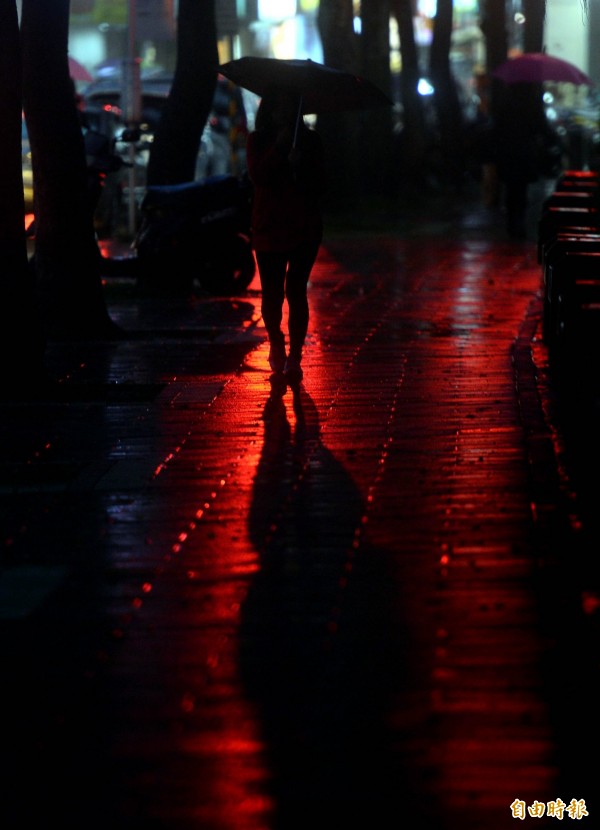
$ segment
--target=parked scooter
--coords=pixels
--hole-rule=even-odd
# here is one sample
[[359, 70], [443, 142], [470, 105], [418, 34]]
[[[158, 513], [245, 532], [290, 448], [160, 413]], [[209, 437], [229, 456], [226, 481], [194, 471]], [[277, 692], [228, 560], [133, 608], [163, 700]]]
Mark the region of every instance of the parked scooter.
[[[193, 182], [167, 186], [152, 186], [147, 188], [140, 207], [140, 222], [128, 256], [106, 257], [100, 250], [102, 275], [106, 277], [126, 276], [135, 279], [137, 287], [143, 293], [179, 296], [191, 294], [195, 287], [217, 296], [237, 296], [247, 289], [255, 275], [256, 266], [250, 240], [250, 225], [252, 190], [248, 176], [218, 175]], [[85, 140], [90, 204], [97, 224], [99, 210], [108, 203], [114, 206], [119, 203], [113, 192], [117, 186], [112, 180], [107, 194], [108, 177], [129, 165], [115, 149], [116, 140], [92, 129], [85, 129]], [[135, 131], [120, 136], [119, 141], [136, 141]], [[28, 237], [35, 238], [35, 223], [34, 219], [27, 229]]]
[[191, 292], [196, 284], [202, 289], [212, 294], [228, 296], [242, 293], [249, 285], [255, 275], [256, 265], [250, 241], [251, 186], [247, 177], [220, 175], [195, 182], [166, 186], [148, 187], [142, 201], [140, 224], [133, 245], [137, 263], [137, 286], [144, 292], [155, 292], [179, 295]]
[[[197, 181], [175, 185], [147, 187], [140, 206], [139, 226], [127, 257], [102, 257], [103, 276], [133, 276], [139, 291], [146, 294], [189, 295], [196, 287], [214, 295], [233, 296], [244, 292], [254, 278], [256, 266], [250, 240], [250, 225], [252, 189], [248, 176], [216, 175]], [[95, 183], [90, 189], [97, 205], [101, 205], [107, 178], [102, 166], [92, 163], [88, 154], [88, 170]], [[113, 142], [113, 170], [127, 165], [116, 150]], [[122, 142], [137, 141], [136, 130], [127, 130], [118, 138]]]

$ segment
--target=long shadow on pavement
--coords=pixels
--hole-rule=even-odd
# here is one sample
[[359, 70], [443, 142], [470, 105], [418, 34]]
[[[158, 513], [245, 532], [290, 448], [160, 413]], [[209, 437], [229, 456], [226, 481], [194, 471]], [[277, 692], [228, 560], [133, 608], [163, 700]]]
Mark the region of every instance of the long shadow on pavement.
[[[360, 556], [354, 558], [356, 532], [365, 513], [364, 500], [349, 473], [320, 440], [318, 412], [305, 388], [294, 390], [291, 424], [281, 390], [276, 385], [264, 409], [264, 441], [255, 479], [249, 522], [250, 536], [260, 556], [260, 565], [241, 612], [240, 665], [247, 696], [257, 704], [268, 754], [267, 763], [272, 775], [273, 827], [289, 830], [314, 826], [317, 819], [324, 826], [384, 827], [391, 815], [407, 817], [410, 812], [409, 771], [394, 752], [388, 717], [392, 706], [391, 670], [396, 687], [406, 669], [405, 648], [398, 635], [398, 607], [391, 625], [393, 596], [373, 550], [361, 544]], [[420, 803], [418, 812], [422, 822], [427, 809]]]

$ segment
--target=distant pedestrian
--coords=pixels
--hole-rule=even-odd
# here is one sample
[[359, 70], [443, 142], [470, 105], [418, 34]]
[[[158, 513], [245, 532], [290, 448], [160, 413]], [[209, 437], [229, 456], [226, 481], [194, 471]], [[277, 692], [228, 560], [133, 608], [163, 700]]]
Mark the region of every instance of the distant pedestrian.
[[[322, 240], [321, 196], [324, 188], [324, 164], [322, 142], [317, 132], [306, 125], [300, 111], [300, 99], [290, 91], [278, 88], [263, 96], [256, 115], [255, 128], [247, 139], [247, 159], [248, 173], [253, 185], [252, 239], [258, 265], [262, 294], [262, 315], [270, 343], [269, 364], [275, 374], [283, 374], [289, 382], [299, 382], [302, 378], [301, 359], [309, 321], [307, 290], [309, 278]], [[282, 330], [283, 304], [287, 298], [289, 349], [286, 353], [286, 338]]]
[[526, 222], [529, 203], [529, 187], [540, 178], [542, 157], [550, 133], [537, 84], [525, 83], [505, 84], [494, 115], [494, 145], [498, 175], [504, 191], [504, 202], [508, 234], [515, 238], [525, 238], [527, 234]]

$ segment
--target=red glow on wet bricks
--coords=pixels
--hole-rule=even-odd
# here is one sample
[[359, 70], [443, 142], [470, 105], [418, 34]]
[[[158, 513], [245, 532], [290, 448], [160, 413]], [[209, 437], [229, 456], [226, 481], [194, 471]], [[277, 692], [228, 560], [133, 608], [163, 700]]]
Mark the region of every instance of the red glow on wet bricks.
[[[178, 386], [168, 405], [139, 406], [139, 432], [127, 423], [129, 446], [122, 448], [124, 485], [138, 482], [137, 450], [145, 473], [137, 491], [120, 489], [98, 529], [117, 573], [106, 625], [112, 632], [110, 663], [115, 664], [116, 735], [126, 797], [153, 822], [236, 830], [267, 830], [280, 825], [277, 798], [312, 799], [306, 762], [323, 753], [323, 793], [336, 778], [342, 812], [355, 784], [370, 786], [374, 803], [387, 785], [400, 815], [412, 795], [417, 806], [437, 800], [444, 820], [427, 826], [474, 826], [500, 828], [514, 797], [543, 795], [553, 788], [556, 763], [536, 666], [549, 645], [537, 635], [537, 605], [530, 595], [538, 561], [531, 554], [531, 518], [539, 518], [523, 475], [523, 428], [515, 397], [511, 349], [537, 282], [510, 248], [493, 257], [485, 243], [455, 245], [379, 239], [370, 250], [368, 278], [352, 273], [352, 241], [344, 244], [344, 261], [325, 252], [317, 270], [303, 388], [272, 399], [265, 343], [249, 351], [239, 371], [199, 378], [195, 341], [177, 341], [176, 365]], [[600, 597], [592, 592], [580, 597], [586, 615], [600, 613]], [[132, 371], [129, 343], [114, 371]], [[376, 286], [393, 280], [395, 298]], [[161, 365], [162, 377], [174, 378], [174, 367]], [[155, 417], [159, 434], [147, 437]]]
[[589, 616], [596, 614], [600, 611], [600, 595], [589, 592], [584, 592], [582, 598], [582, 607], [585, 614]]

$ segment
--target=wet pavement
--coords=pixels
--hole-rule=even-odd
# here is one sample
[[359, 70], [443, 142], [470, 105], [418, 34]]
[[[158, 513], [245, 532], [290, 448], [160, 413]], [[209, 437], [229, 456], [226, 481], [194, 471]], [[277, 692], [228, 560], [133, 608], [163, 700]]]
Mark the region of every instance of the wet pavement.
[[120, 342], [50, 343], [47, 358], [52, 387], [25, 400], [2, 401], [2, 567], [0, 571], [2, 686], [2, 827], [8, 830], [54, 825], [81, 830], [294, 830], [319, 827], [430, 827], [439, 830], [499, 830], [516, 826], [555, 827], [561, 816], [597, 827], [599, 590], [595, 484], [585, 484], [596, 457], [593, 349], [566, 382], [554, 378], [541, 337], [542, 287], [534, 240], [511, 242], [484, 211], [452, 212], [391, 230], [328, 234], [310, 286], [311, 321], [301, 386], [292, 390], [270, 382], [257, 279], [243, 298], [140, 298], [127, 278], [106, 280], [110, 316], [128, 333]]

